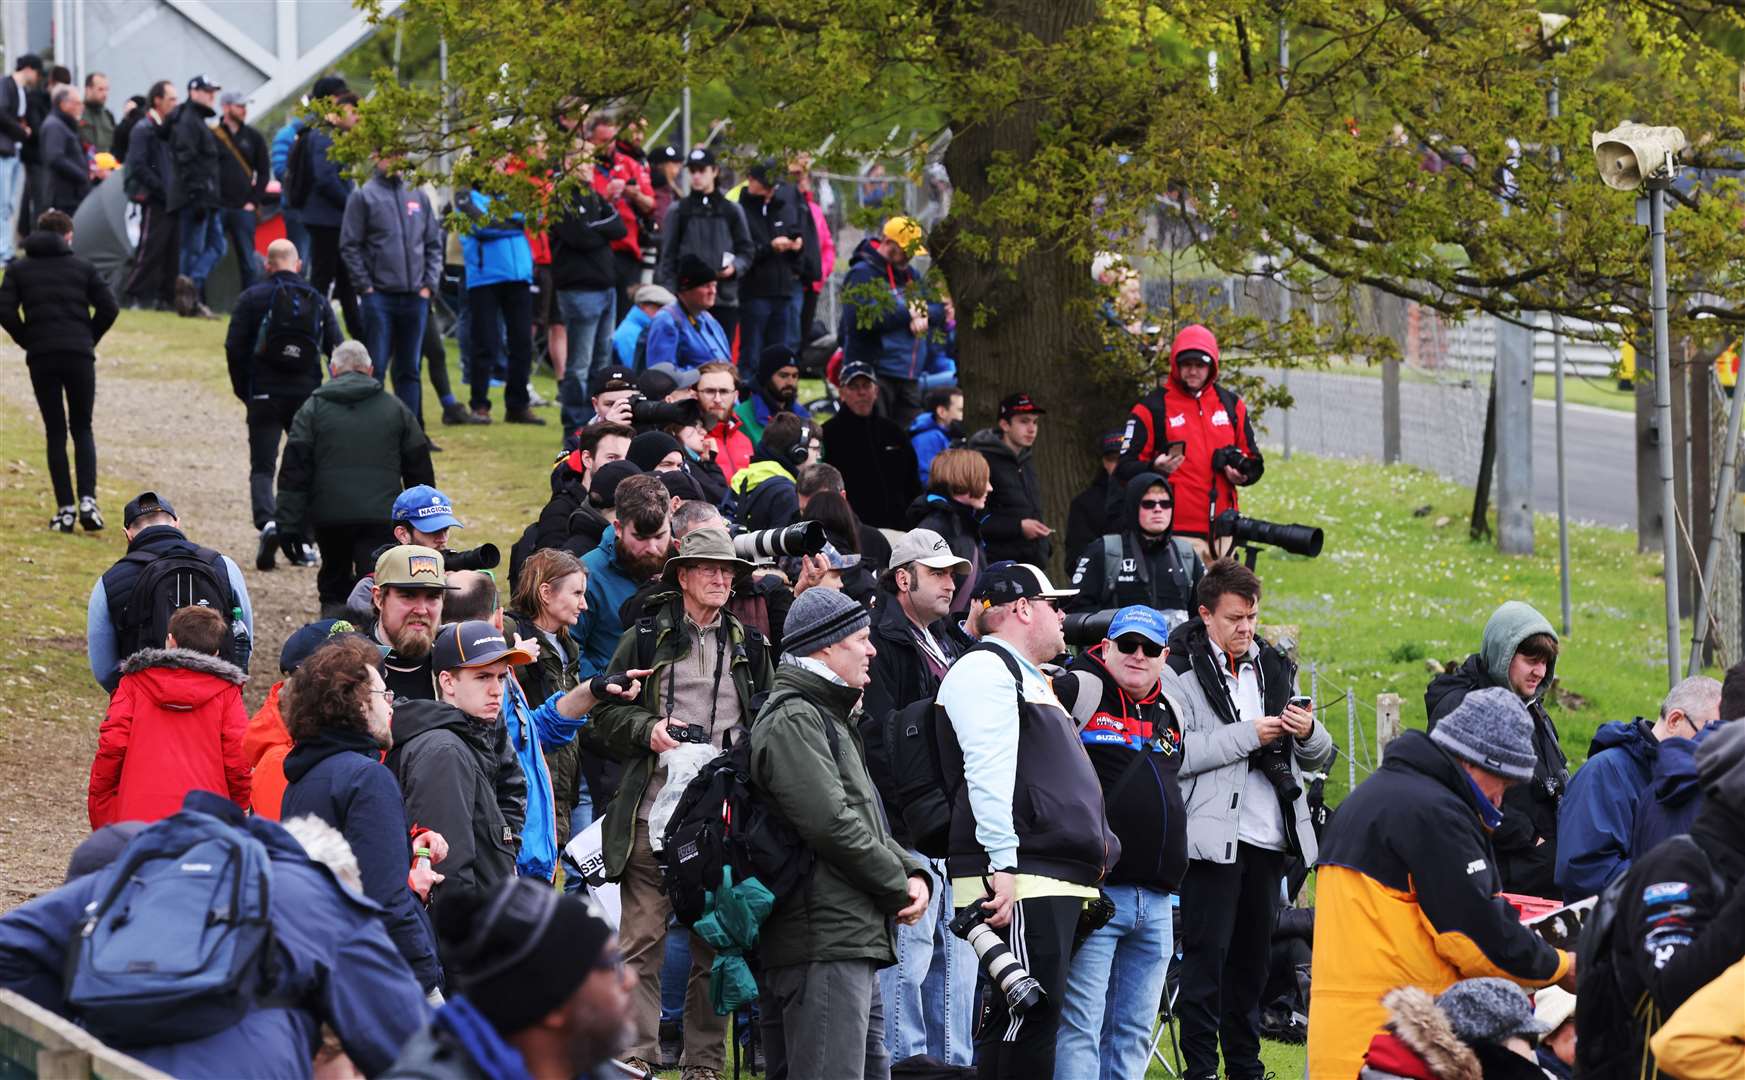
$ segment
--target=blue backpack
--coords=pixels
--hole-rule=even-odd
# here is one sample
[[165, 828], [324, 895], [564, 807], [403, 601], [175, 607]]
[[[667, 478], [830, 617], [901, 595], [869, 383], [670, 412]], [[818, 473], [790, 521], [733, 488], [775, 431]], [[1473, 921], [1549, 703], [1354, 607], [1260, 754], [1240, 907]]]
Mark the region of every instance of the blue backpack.
[[269, 907], [272, 866], [262, 842], [212, 815], [186, 809], [141, 831], [115, 861], [99, 873], [98, 886], [67, 957], [66, 1000], [74, 1018], [103, 1041], [119, 1047], [175, 1043], [204, 1037], [236, 1025], [251, 1009], [276, 1005], [265, 997], [274, 983], [274, 946]]

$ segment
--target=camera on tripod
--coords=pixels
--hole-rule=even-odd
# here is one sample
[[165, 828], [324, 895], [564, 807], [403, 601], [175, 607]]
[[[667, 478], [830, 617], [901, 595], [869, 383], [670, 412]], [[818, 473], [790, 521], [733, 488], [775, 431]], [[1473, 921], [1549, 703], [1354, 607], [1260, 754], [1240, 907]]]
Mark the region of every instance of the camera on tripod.
[[1312, 558], [1318, 557], [1322, 550], [1324, 539], [1323, 531], [1318, 527], [1296, 524], [1281, 524], [1240, 515], [1234, 508], [1218, 513], [1212, 523], [1213, 550], [1218, 551], [1220, 541], [1227, 540], [1246, 551], [1246, 563], [1252, 569], [1257, 553], [1253, 544], [1273, 546], [1290, 553]]
[[1004, 994], [1010, 1014], [1020, 1016], [1042, 1004], [1047, 996], [1040, 984], [1017, 959], [995, 931], [985, 924], [990, 913], [978, 902], [962, 910], [948, 925], [952, 932], [969, 943], [976, 953], [984, 973], [991, 984]]

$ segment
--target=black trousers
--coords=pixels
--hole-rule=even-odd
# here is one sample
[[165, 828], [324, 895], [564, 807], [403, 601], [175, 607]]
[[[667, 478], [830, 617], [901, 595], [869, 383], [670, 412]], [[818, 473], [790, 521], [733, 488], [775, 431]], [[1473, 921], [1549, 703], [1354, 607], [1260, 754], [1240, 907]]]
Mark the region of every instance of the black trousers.
[[434, 296], [431, 301], [431, 308], [425, 322], [425, 330], [421, 348], [425, 372], [440, 401], [445, 405], [453, 398], [451, 386], [446, 366], [446, 353], [441, 331], [437, 323]]
[[31, 384], [44, 422], [47, 460], [57, 507], [76, 505], [75, 489], [70, 475], [66, 444], [69, 431], [72, 435], [77, 472], [77, 497], [95, 496], [97, 462], [92, 423], [95, 388], [94, 356], [41, 357], [28, 363]]
[[165, 306], [173, 305], [175, 280], [178, 271], [179, 255], [179, 227], [177, 219], [160, 205], [148, 202], [142, 205], [140, 237], [133, 268], [124, 288], [125, 295], [137, 303], [157, 302]]
[[1225, 1076], [1237, 1080], [1257, 1080], [1265, 1074], [1259, 1058], [1259, 1004], [1269, 971], [1271, 934], [1281, 897], [1281, 882], [1287, 854], [1239, 843], [1235, 862], [1227, 864], [1191, 859], [1180, 889], [1182, 949], [1181, 982], [1176, 1008], [1185, 1063], [1184, 1080], [1216, 1080], [1221, 1043]]
[[258, 530], [274, 519], [276, 512], [275, 479], [281, 435], [288, 435], [295, 413], [307, 398], [303, 397], [268, 397], [249, 400], [245, 405], [250, 459], [250, 495], [254, 527]]
[[342, 607], [356, 583], [374, 570], [374, 553], [382, 545], [395, 543], [391, 526], [386, 523], [316, 527], [314, 539], [321, 556], [321, 564], [317, 573], [318, 598], [325, 613], [329, 606]]
[[532, 294], [526, 282], [502, 282], [468, 288], [466, 296], [470, 311], [471, 360], [470, 385], [470, 405], [475, 409], [490, 410], [490, 383], [495, 353], [493, 338], [501, 325], [506, 330], [507, 352], [507, 372], [504, 382], [505, 405], [508, 410], [527, 409], [529, 400], [527, 390], [532, 364]]
[[310, 245], [309, 282], [319, 293], [339, 300], [347, 334], [350, 339], [363, 340], [367, 338], [356, 292], [339, 254], [340, 228], [309, 225]]
[[811, 288], [809, 284], [802, 287], [802, 298], [799, 339], [793, 343], [796, 352], [800, 351], [804, 346], [812, 340], [812, 326], [821, 294]]
[[906, 431], [913, 420], [924, 408], [924, 398], [918, 380], [897, 379], [880, 376], [878, 381], [879, 399], [878, 405], [884, 415]]
[[1057, 1031], [1071, 967], [1074, 936], [1085, 900], [1077, 897], [1040, 897], [1017, 901], [1012, 907], [1012, 921], [1000, 935], [1017, 959], [1040, 984], [1046, 996], [1042, 1003], [1019, 1016], [1012, 1015], [1003, 992], [983, 975], [978, 981], [983, 1001], [978, 1012], [974, 1038], [979, 1080], [1022, 1080], [1053, 1076]]
[[[729, 306], [717, 306], [710, 309], [710, 313], [723, 329], [725, 339], [728, 341], [730, 349], [737, 349], [736, 334], [740, 320], [740, 309], [737, 305]], [[755, 370], [756, 358], [752, 358], [748, 361]]]

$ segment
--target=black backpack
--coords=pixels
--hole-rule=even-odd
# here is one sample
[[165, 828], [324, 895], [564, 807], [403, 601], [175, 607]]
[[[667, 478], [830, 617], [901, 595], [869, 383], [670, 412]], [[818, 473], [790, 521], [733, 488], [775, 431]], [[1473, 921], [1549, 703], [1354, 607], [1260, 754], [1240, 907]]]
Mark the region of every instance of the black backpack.
[[131, 552], [122, 559], [142, 566], [116, 627], [118, 657], [125, 658], [144, 648], [161, 648], [165, 642], [170, 618], [180, 608], [197, 605], [212, 608], [223, 618], [227, 631], [223, 636], [219, 657], [246, 669], [247, 656], [237, 657], [233, 621], [237, 604], [221, 554], [188, 544], [157, 553], [146, 551]]
[[[675, 919], [682, 925], [690, 926], [709, 912], [708, 894], [720, 888], [725, 868], [731, 868], [735, 883], [755, 876], [773, 896], [772, 910], [801, 889], [810, 877], [816, 858], [787, 820], [767, 802], [751, 779], [750, 738], [746, 733], [708, 763], [687, 786], [666, 829], [661, 857], [663, 886], [671, 902]], [[840, 745], [835, 725], [826, 720], [825, 729], [833, 760], [839, 759]], [[799, 695], [797, 691], [785, 690], [772, 695], [764, 708]]]
[[257, 364], [287, 375], [306, 375], [312, 362], [317, 364], [321, 353], [324, 299], [311, 287], [281, 279], [275, 285], [271, 302], [258, 327], [253, 357]]
[[310, 159], [311, 153], [307, 144], [312, 127], [307, 124], [297, 132], [287, 156], [282, 192], [282, 199], [285, 205], [292, 209], [300, 209], [304, 207], [314, 188], [313, 165]]
[[[1659, 1075], [1648, 1067], [1647, 1042], [1663, 1020], [1646, 989], [1633, 1001], [1627, 1001], [1622, 994], [1615, 957], [1615, 931], [1619, 905], [1630, 888], [1641, 886], [1628, 872], [1613, 880], [1601, 893], [1584, 927], [1577, 948], [1576, 967], [1578, 983], [1576, 1020], [1581, 1036], [1577, 1046], [1578, 1075]], [[1689, 835], [1676, 835], [1664, 843], [1682, 845], [1709, 867], [1710, 885], [1718, 899], [1727, 896], [1727, 887], [1708, 861], [1708, 857]], [[1623, 1073], [1613, 1072], [1620, 1062], [1630, 1067]]]

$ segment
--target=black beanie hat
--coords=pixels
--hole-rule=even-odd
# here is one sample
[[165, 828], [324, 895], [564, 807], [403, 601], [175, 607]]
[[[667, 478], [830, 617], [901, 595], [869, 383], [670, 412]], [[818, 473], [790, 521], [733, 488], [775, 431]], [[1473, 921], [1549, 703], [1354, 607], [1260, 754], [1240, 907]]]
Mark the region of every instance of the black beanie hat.
[[612, 932], [606, 922], [591, 912], [586, 902], [527, 879], [512, 878], [493, 889], [446, 887], [435, 910], [435, 925], [443, 966], [453, 985], [501, 1034], [508, 1035], [527, 1029], [564, 1002], [600, 964], [601, 955]]
[[635, 464], [645, 472], [652, 472], [665, 457], [674, 452], [682, 451], [682, 447], [677, 439], [663, 431], [655, 430], [642, 433], [632, 438], [625, 458]]
[[766, 385], [776, 372], [787, 366], [798, 367], [798, 359], [794, 350], [787, 345], [777, 344], [765, 347], [759, 354], [757, 376], [760, 385]]

